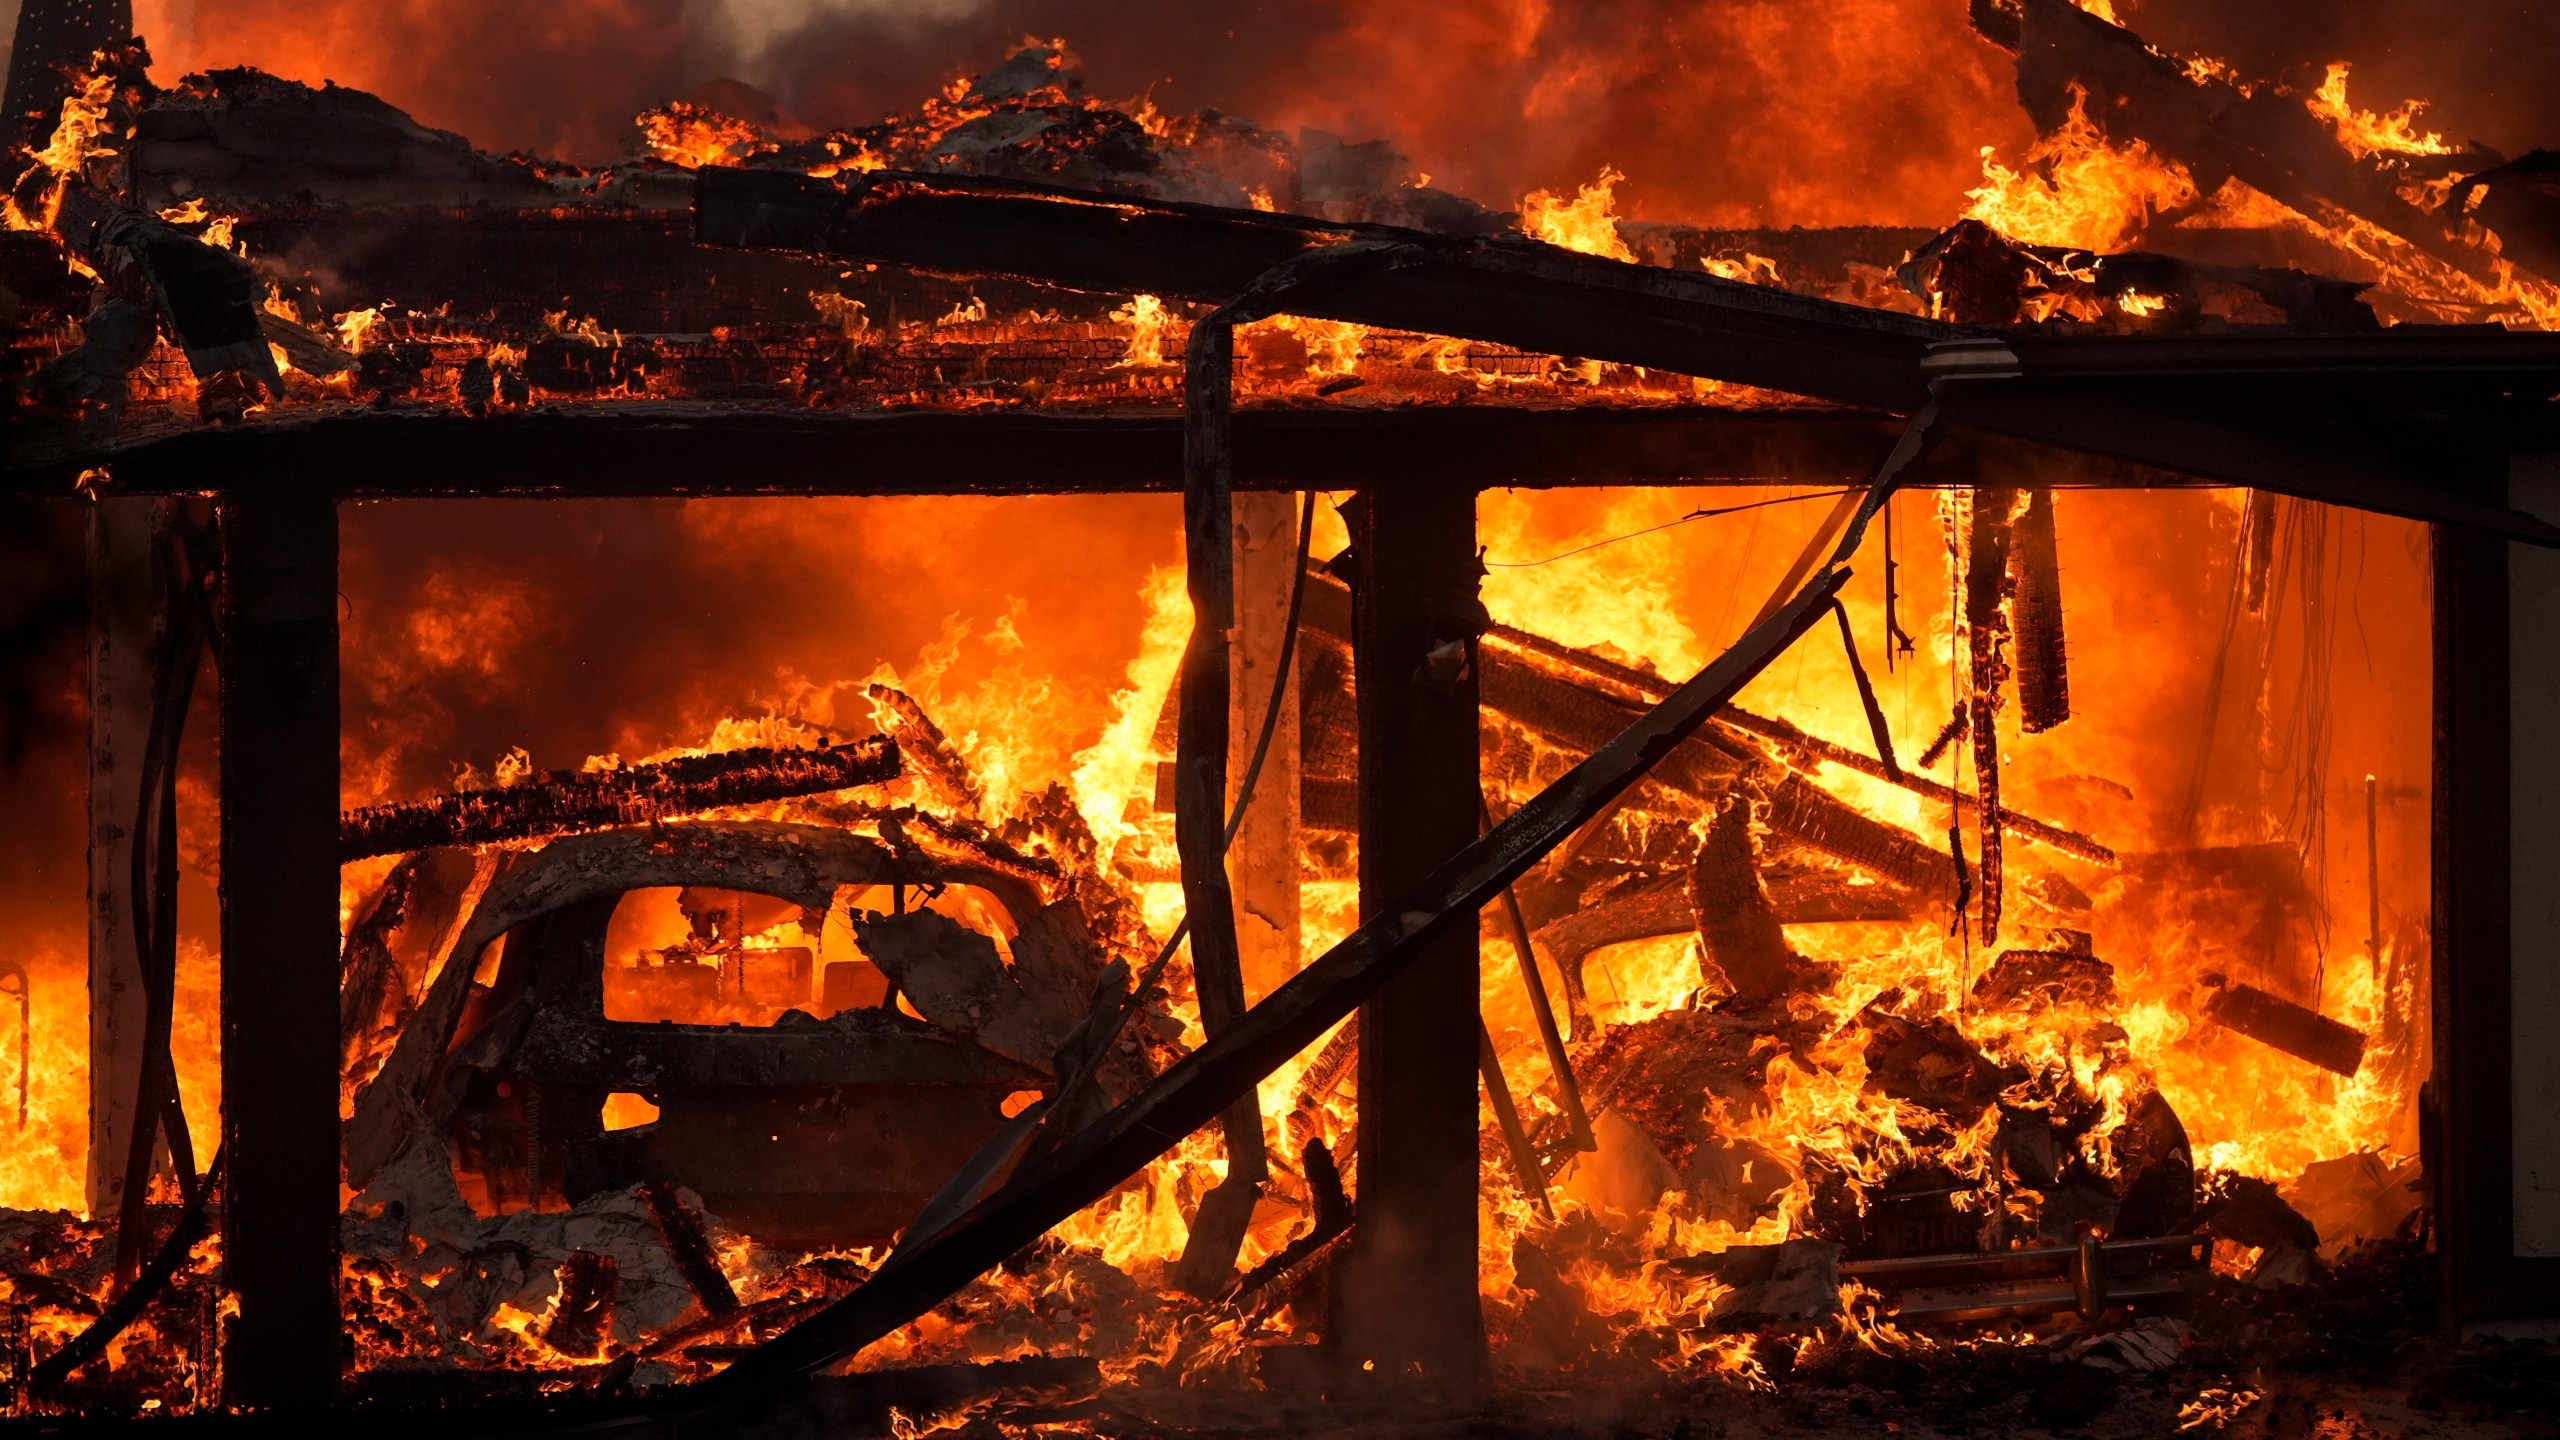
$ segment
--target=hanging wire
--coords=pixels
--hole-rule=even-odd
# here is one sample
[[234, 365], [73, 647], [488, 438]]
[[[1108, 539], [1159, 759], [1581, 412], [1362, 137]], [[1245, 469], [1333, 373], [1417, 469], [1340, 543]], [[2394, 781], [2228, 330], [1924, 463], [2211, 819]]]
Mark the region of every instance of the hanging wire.
[[1604, 538], [1537, 560], [1512, 562], [1487, 559], [1484, 563], [1493, 568], [1534, 568], [1581, 555], [1600, 548], [1663, 531], [1701, 519], [1711, 518], [1814, 499], [1836, 499], [1862, 490], [1836, 489], [1766, 499], [1727, 506], [1698, 509], [1668, 521], [1623, 534]]

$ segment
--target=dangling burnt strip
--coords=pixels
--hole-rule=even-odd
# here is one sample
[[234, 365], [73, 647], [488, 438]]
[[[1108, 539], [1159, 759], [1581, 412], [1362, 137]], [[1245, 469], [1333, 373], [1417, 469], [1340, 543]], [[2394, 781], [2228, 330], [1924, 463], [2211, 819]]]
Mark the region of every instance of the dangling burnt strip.
[[2020, 492], [2010, 487], [1981, 487], [1974, 491], [1968, 539], [1964, 605], [1970, 644], [1968, 723], [1980, 800], [1979, 869], [1980, 941], [1987, 946], [1997, 940], [2003, 897], [1999, 758], [1996, 718], [2010, 670], [2008, 598], [2011, 592], [2010, 552]]

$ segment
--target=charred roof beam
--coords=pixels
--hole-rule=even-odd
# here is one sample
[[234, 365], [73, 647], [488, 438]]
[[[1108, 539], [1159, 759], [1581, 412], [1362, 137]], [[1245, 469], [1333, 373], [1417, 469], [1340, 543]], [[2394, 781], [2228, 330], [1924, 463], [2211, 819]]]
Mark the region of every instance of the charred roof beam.
[[[2068, 341], [2013, 337], [1691, 273], [1579, 254], [1519, 237], [1456, 238], [1388, 227], [1087, 193], [993, 179], [880, 172], [844, 180], [709, 168], [697, 179], [696, 236], [709, 243], [795, 250], [1114, 293], [1143, 293], [1223, 305], [1275, 266], [1317, 250], [1359, 242], [1397, 245], [1408, 259], [1291, 305], [1295, 313], [1634, 365], [1907, 414], [1943, 392], [1947, 418], [1972, 427], [2200, 477], [2560, 546], [2560, 528], [2433, 483], [2429, 456], [2449, 434], [2511, 420], [2519, 402], [2541, 410], [2560, 383], [2560, 351], [2545, 338], [2495, 331], [2399, 331], [2316, 338], [2202, 337], [2147, 351], [2123, 339]], [[2423, 374], [2426, 405], [2363, 412], [2347, 402], [2387, 390], [2411, 372]], [[2089, 358], [2120, 356], [2141, 373], [2109, 376]], [[2299, 401], [2303, 386], [2333, 402], [2307, 418]], [[2353, 410], [2353, 426], [2324, 423]]]

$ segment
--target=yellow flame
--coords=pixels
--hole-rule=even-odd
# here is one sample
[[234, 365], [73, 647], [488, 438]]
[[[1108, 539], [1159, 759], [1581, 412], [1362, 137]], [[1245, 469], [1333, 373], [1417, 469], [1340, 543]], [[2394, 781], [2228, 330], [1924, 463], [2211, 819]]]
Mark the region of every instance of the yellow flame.
[[1151, 294], [1138, 294], [1127, 303], [1108, 312], [1111, 320], [1129, 331], [1128, 350], [1117, 365], [1127, 367], [1158, 366], [1166, 363], [1164, 352], [1168, 332], [1176, 322], [1159, 297]]
[[2311, 112], [2329, 126], [2344, 145], [2360, 159], [2381, 155], [2447, 155], [2455, 152], [2435, 131], [2421, 133], [2414, 127], [2427, 102], [2415, 99], [2406, 100], [2394, 110], [2380, 113], [2356, 109], [2347, 98], [2350, 63], [2338, 60], [2328, 65], [2323, 83], [2306, 103]]
[[2063, 125], [2030, 148], [2027, 168], [2015, 171], [1996, 160], [1996, 147], [1982, 147], [1983, 184], [1968, 191], [1967, 216], [2021, 242], [2113, 252], [2127, 247], [2159, 212], [2194, 203], [2199, 193], [2184, 168], [2159, 156], [2139, 139], [2119, 147], [2109, 143], [2085, 114], [2085, 92], [2074, 85], [2072, 110]]
[[1544, 189], [1531, 192], [1521, 202], [1523, 232], [1548, 243], [1579, 252], [1630, 262], [1636, 258], [1619, 234], [1614, 209], [1614, 186], [1626, 177], [1612, 166], [1604, 166], [1595, 182], [1582, 186], [1570, 201]]

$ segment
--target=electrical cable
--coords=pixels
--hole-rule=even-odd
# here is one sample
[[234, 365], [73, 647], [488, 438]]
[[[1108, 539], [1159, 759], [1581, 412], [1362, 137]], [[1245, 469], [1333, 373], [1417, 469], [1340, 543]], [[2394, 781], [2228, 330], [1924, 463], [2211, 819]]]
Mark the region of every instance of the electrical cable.
[[1836, 489], [1766, 499], [1728, 506], [1698, 509], [1666, 522], [1623, 534], [1594, 541], [1538, 560], [1516, 562], [1485, 560], [1487, 566], [1497, 568], [1534, 568], [1577, 556], [1599, 548], [1670, 529], [1700, 519], [1717, 517], [1779, 505], [1817, 499], [1835, 499], [1848, 494], [1864, 493], [1863, 490]]

